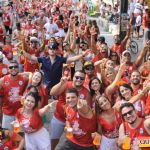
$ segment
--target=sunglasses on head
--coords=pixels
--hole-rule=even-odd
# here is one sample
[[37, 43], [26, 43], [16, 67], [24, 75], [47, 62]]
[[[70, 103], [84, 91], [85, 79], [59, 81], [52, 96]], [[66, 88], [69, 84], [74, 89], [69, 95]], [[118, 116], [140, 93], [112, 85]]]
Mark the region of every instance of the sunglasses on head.
[[75, 75], [75, 79], [78, 80], [78, 79], [82, 80], [86, 79], [84, 77], [76, 76]]
[[122, 114], [123, 117], [127, 117], [127, 115], [131, 115], [132, 114], [134, 110], [133, 109], [131, 110], [126, 113]]
[[13, 69], [14, 68], [15, 69], [19, 67], [17, 66], [9, 66], [9, 69]]

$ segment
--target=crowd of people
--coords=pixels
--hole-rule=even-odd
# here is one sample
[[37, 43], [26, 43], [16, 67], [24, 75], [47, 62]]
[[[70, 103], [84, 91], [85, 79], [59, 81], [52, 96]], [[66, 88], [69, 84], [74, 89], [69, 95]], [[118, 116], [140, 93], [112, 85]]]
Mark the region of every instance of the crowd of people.
[[[80, 1], [62, 0], [58, 1], [46, 0], [38, 0], [34, 1], [26, 0], [14, 0], [9, 2], [7, 6], [0, 7], [0, 107], [0, 119], [1, 123], [0, 132], [0, 150], [20, 150], [24, 149], [29, 150], [113, 150], [125, 149], [140, 150], [149, 150], [150, 147], [140, 147], [140, 139], [147, 138], [150, 140], [150, 14], [150, 9], [146, 7], [143, 17], [144, 25], [144, 40], [143, 49], [141, 49], [136, 59], [132, 59], [132, 53], [128, 50], [129, 46], [129, 39], [132, 33], [132, 22], [129, 21], [125, 38], [121, 40], [120, 35], [114, 35], [114, 43], [110, 48], [104, 36], [101, 36], [101, 32], [95, 20], [88, 20], [87, 15], [88, 7], [86, 2]], [[51, 120], [46, 120], [44, 117], [53, 111]], [[74, 7], [81, 7], [78, 14], [74, 9]], [[50, 130], [44, 127], [45, 122], [49, 124]]]

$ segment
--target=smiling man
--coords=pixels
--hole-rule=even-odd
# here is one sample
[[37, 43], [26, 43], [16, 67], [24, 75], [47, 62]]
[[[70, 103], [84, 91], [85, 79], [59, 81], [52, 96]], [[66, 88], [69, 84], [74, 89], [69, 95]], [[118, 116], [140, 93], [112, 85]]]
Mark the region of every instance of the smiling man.
[[[122, 123], [119, 130], [119, 135], [118, 144], [121, 148], [124, 143], [125, 138], [128, 137], [131, 139], [131, 150], [132, 148], [134, 149], [136, 145], [137, 146], [138, 146], [136, 142], [138, 139], [139, 138], [144, 136], [145, 137], [150, 137], [150, 118], [146, 119], [138, 117], [137, 113], [133, 105], [134, 104], [129, 103], [125, 103], [120, 107], [120, 111], [124, 121], [124, 123]], [[149, 148], [149, 147], [147, 148], [142, 148], [142, 150], [148, 150]], [[132, 147], [133, 145], [134, 147]]]

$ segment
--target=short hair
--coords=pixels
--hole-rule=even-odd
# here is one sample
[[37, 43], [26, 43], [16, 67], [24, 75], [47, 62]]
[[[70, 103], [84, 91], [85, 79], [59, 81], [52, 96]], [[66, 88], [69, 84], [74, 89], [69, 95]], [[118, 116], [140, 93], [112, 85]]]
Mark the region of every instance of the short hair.
[[120, 112], [122, 112], [122, 109], [126, 107], [130, 108], [128, 107], [130, 107], [134, 108], [132, 109], [135, 110], [135, 108], [133, 104], [129, 102], [125, 102], [127, 103], [123, 103], [120, 107]]
[[17, 64], [15, 65], [19, 66], [19, 63], [15, 60], [10, 60], [10, 64]]
[[74, 93], [78, 98], [78, 93], [77, 89], [73, 88], [69, 88], [66, 92], [66, 94], [69, 93]]
[[84, 70], [83, 69], [81, 70], [76, 70], [74, 74], [77, 72], [81, 73], [86, 74]]

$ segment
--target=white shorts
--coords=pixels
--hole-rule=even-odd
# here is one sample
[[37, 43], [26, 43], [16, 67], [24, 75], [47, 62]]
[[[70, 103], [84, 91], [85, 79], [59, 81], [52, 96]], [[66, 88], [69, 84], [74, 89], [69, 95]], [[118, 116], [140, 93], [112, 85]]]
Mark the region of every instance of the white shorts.
[[30, 134], [25, 133], [25, 144], [26, 150], [51, 150], [50, 141], [50, 139], [48, 131], [43, 127], [41, 129], [34, 133], [30, 133]]
[[56, 118], [55, 119], [54, 115], [51, 121], [51, 128], [50, 126], [51, 130], [50, 129], [51, 133], [50, 131], [51, 139], [60, 139], [60, 138], [64, 131], [65, 123], [60, 121]]
[[11, 124], [14, 120], [15, 122], [15, 116], [10, 116], [3, 114], [2, 123], [2, 128], [4, 128], [8, 129], [12, 131], [13, 130], [13, 126]]
[[111, 139], [106, 137], [102, 135], [101, 140], [101, 142], [99, 150], [119, 150], [118, 146], [117, 145], [117, 138]]

